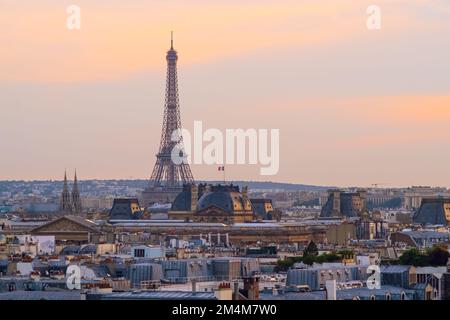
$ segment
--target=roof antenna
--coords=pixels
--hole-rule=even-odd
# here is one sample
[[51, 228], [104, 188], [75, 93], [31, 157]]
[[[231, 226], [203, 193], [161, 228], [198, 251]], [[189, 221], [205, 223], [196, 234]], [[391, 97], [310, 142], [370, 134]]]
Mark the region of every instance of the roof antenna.
[[171, 50], [173, 50], [173, 31], [171, 31]]

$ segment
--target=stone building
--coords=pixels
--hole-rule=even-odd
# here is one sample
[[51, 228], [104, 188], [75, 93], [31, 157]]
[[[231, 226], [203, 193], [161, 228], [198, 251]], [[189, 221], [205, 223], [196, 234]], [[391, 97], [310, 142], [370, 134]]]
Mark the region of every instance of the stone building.
[[55, 240], [56, 244], [86, 244], [91, 242], [91, 236], [101, 234], [99, 226], [91, 221], [85, 219], [78, 216], [63, 216], [31, 230], [30, 233], [33, 236], [55, 236]]
[[219, 222], [228, 224], [232, 223], [247, 222], [253, 221], [255, 217], [252, 207], [252, 203], [248, 197], [246, 186], [241, 192], [238, 186], [228, 185], [217, 185], [213, 186], [207, 185], [201, 185], [197, 186], [193, 184], [184, 187], [182, 192], [176, 197], [168, 214], [169, 219], [192, 221], [199, 222]]
[[109, 220], [132, 220], [139, 219], [143, 215], [143, 211], [141, 209], [139, 204], [138, 199], [132, 198], [120, 198], [118, 199], [114, 199], [114, 203], [109, 215]]
[[344, 217], [348, 218], [353, 217], [360, 217], [363, 213], [367, 211], [366, 206], [366, 196], [367, 194], [365, 190], [359, 190], [355, 192], [346, 192], [339, 190], [330, 190], [328, 194], [328, 198], [326, 202], [322, 208], [320, 216], [329, 218], [330, 217], [342, 218]]
[[422, 199], [420, 207], [413, 218], [414, 223], [427, 224], [437, 224], [446, 226], [450, 226], [450, 198], [435, 198], [431, 199]]
[[266, 220], [270, 220], [274, 219], [277, 213], [274, 209], [273, 207], [272, 200], [270, 199], [250, 199], [253, 210], [257, 219]]

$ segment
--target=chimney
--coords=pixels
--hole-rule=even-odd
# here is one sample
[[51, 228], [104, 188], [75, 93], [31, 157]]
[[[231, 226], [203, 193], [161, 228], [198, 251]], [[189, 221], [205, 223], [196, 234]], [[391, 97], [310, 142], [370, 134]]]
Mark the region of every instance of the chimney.
[[196, 279], [192, 279], [192, 291], [194, 295], [196, 292]]
[[247, 299], [252, 300], [259, 300], [259, 277], [257, 276], [253, 276], [249, 277], [245, 277], [244, 280], [244, 290], [247, 294]]
[[219, 300], [233, 300], [233, 294], [230, 283], [229, 283], [224, 282], [219, 284], [218, 289], [215, 294], [216, 298]]
[[278, 289], [275, 287], [273, 287], [272, 290], [272, 294], [273, 296], [277, 296], [278, 294]]
[[195, 184], [191, 184], [191, 210], [192, 212], [196, 211], [198, 199], [198, 188]]
[[233, 300], [239, 300], [239, 282], [237, 281], [236, 280], [233, 284]]
[[326, 300], [336, 300], [336, 280], [334, 279], [332, 280], [327, 280], [326, 283]]
[[241, 192], [244, 199], [246, 199], [248, 195], [248, 188], [247, 186], [243, 186], [242, 188], [242, 192]]

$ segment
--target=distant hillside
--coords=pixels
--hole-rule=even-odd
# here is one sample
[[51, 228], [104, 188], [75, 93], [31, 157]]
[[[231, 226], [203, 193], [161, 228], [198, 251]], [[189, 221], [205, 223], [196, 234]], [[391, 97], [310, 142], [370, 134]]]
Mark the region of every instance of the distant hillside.
[[[149, 181], [142, 179], [110, 180], [84, 180], [80, 179], [79, 184], [83, 192], [95, 194], [107, 194], [116, 195], [126, 194], [134, 190], [137, 191], [141, 190], [148, 186]], [[38, 190], [41, 195], [58, 194], [62, 187], [62, 180], [49, 180], [47, 181], [0, 181], [0, 193], [5, 192], [31, 194]], [[241, 187], [248, 186], [250, 190], [272, 190], [309, 191], [324, 191], [334, 187], [326, 186], [318, 186], [299, 184], [288, 183], [248, 181], [228, 181], [225, 183], [232, 183]], [[197, 181], [197, 182], [213, 184], [223, 184], [223, 181], [202, 181]], [[69, 180], [69, 185], [73, 182]]]
[[[336, 188], [329, 186], [319, 186], [299, 184], [288, 183], [270, 182], [245, 181], [244, 181], [231, 181], [235, 185], [239, 185], [240, 187], [244, 186], [248, 186], [250, 190], [265, 189], [276, 189], [294, 191], [325, 191], [331, 188]], [[223, 184], [223, 181], [201, 181], [214, 184]]]

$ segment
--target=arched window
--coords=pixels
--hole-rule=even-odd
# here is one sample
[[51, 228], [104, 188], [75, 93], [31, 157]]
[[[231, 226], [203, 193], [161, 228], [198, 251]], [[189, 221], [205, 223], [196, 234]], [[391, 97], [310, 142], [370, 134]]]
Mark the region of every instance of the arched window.
[[375, 295], [371, 295], [370, 298], [370, 300], [376, 300], [376, 299]]
[[392, 300], [391, 295], [392, 294], [388, 293], [386, 295], [386, 300]]
[[406, 296], [405, 292], [402, 292], [401, 295], [401, 300], [406, 300]]

